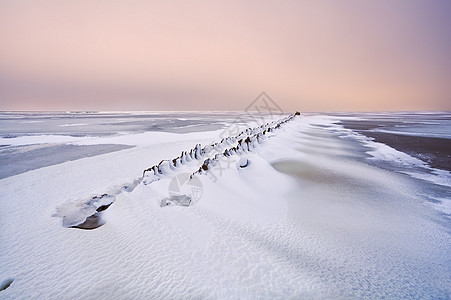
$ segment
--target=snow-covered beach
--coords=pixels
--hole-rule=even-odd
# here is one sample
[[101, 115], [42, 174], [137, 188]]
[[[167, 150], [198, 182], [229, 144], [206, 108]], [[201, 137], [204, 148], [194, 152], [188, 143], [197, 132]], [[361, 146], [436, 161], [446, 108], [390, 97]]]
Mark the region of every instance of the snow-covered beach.
[[[259, 119], [229, 113], [139, 114], [135, 113], [97, 114], [27, 115], [3, 115], [1, 159], [6, 163], [10, 155], [16, 155], [18, 164], [30, 163], [23, 173], [5, 171], [0, 183], [0, 280], [6, 288], [0, 292], [0, 299], [46, 298], [91, 299], [207, 298], [449, 298], [451, 294], [450, 251], [450, 172], [432, 167], [426, 161], [375, 141], [344, 122], [369, 122], [366, 115], [331, 115], [315, 114], [295, 116], [275, 129], [278, 124], [257, 130], [263, 124], [284, 119], [288, 115], [274, 115]], [[103, 225], [91, 230], [64, 227], [64, 216], [79, 211], [87, 215], [103, 204], [88, 201], [105, 194], [112, 195], [113, 203], [99, 214]], [[227, 141], [198, 158], [182, 159], [182, 154], [200, 144], [204, 147], [238, 135], [244, 128], [254, 128], [246, 145], [238, 150], [238, 139]], [[143, 171], [159, 164], [168, 159], [167, 171], [155, 180]], [[219, 158], [200, 173], [196, 173], [206, 160], [235, 147], [235, 154]], [[38, 153], [45, 148], [50, 159], [27, 161], [27, 153]], [[191, 202], [186, 206], [170, 201], [180, 195], [189, 197]], [[449, 114], [439, 117], [429, 116], [442, 128], [441, 119], [449, 120]], [[86, 157], [81, 158], [74, 154], [81, 148], [86, 149]], [[197, 180], [195, 185], [190, 185], [187, 176]], [[118, 127], [107, 131], [113, 122]]]

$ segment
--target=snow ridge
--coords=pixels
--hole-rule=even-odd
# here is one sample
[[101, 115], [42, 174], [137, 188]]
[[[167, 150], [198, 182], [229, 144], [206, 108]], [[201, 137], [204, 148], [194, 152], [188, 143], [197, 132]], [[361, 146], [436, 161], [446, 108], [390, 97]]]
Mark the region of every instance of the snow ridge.
[[[63, 218], [63, 227], [85, 229], [93, 229], [102, 226], [104, 223], [101, 217], [102, 212], [114, 203], [116, 196], [124, 192], [132, 192], [140, 183], [147, 185], [159, 180], [166, 178], [172, 178], [176, 173], [185, 172], [191, 173], [190, 180], [196, 175], [207, 172], [211, 166], [214, 166], [220, 157], [229, 157], [235, 155], [243, 155], [252, 151], [272, 134], [279, 129], [284, 124], [290, 121], [301, 113], [297, 112], [277, 121], [273, 121], [257, 127], [246, 129], [236, 136], [224, 138], [220, 141], [203, 147], [198, 143], [191, 149], [187, 151], [183, 151], [180, 156], [170, 160], [163, 160], [158, 164], [144, 170], [142, 178], [135, 180], [133, 183], [125, 185], [119, 190], [92, 197], [91, 198], [64, 204], [58, 207], [54, 216]], [[243, 159], [239, 164], [241, 168], [247, 167], [248, 163], [247, 159]]]
[[142, 183], [146, 185], [166, 177], [175, 171], [181, 166], [187, 165], [193, 161], [198, 162], [205, 157], [210, 156], [204, 160], [201, 166], [191, 176], [207, 171], [209, 166], [213, 166], [220, 157], [229, 157], [233, 155], [242, 155], [253, 150], [267, 138], [269, 134], [281, 128], [282, 125], [292, 120], [296, 116], [301, 114], [297, 112], [277, 121], [273, 121], [257, 127], [246, 129], [236, 136], [229, 137], [225, 138], [218, 142], [206, 146], [202, 148], [200, 143], [188, 151], [183, 151], [181, 155], [171, 160], [163, 160], [157, 165], [155, 165], [143, 171]]

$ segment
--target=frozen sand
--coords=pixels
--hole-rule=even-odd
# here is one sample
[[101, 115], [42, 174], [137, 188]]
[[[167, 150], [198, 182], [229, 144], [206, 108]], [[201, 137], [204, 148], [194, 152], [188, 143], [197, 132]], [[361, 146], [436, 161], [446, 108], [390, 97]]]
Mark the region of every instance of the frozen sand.
[[14, 278], [10, 286], [0, 293], [0, 298], [101, 298], [328, 298], [446, 298], [450, 296], [449, 221], [425, 204], [419, 192], [421, 185], [408, 177], [376, 168], [362, 162], [362, 146], [337, 137], [336, 131], [328, 127], [329, 120], [316, 117], [302, 118], [288, 124], [253, 153], [246, 155], [250, 162], [249, 167], [238, 170], [233, 163], [214, 182], [209, 174], [199, 176], [203, 187], [202, 197], [191, 207], [160, 207], [161, 199], [168, 190], [169, 179], [139, 186], [132, 193], [122, 192], [104, 215], [107, 224], [89, 231], [61, 227], [61, 218], [52, 217], [57, 207], [65, 203], [115, 190], [141, 176], [144, 169], [164, 159], [170, 159], [199, 143], [209, 143], [219, 132], [203, 132], [185, 139], [137, 146], [133, 148], [43, 168], [0, 180], [1, 197], [0, 226], [0, 281]]

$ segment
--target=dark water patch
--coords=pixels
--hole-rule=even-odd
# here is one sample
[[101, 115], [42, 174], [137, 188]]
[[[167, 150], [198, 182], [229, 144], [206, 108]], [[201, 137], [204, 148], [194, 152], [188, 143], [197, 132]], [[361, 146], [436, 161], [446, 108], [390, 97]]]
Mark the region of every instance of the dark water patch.
[[[357, 131], [357, 132], [371, 138], [376, 142], [385, 144], [399, 151], [406, 153], [423, 161], [431, 166], [431, 167], [451, 171], [451, 139], [433, 137], [413, 136], [409, 136], [392, 133], [387, 133], [368, 131], [375, 128], [376, 123], [364, 121], [341, 121], [341, 123], [345, 128]], [[380, 125], [380, 127], [387, 125], [385, 123]]]
[[9, 147], [0, 151], [0, 164], [3, 168], [0, 168], [0, 179], [12, 176], [43, 167], [59, 164], [68, 161], [105, 154], [111, 152], [119, 151], [125, 149], [131, 148], [134, 146], [109, 144], [103, 145], [91, 145], [81, 146], [80, 145], [70, 145], [45, 146], [33, 148], [35, 146]]
[[377, 142], [384, 143], [397, 150], [404, 152], [421, 160], [427, 163], [432, 167], [451, 171], [451, 139], [424, 137], [408, 136], [384, 133], [374, 133], [368, 132], [364, 135], [371, 137]]
[[18, 135], [10, 134], [0, 134], [0, 137], [7, 139], [11, 138], [15, 138], [19, 136]]
[[391, 127], [403, 125], [406, 123], [404, 122], [393, 121], [383, 120], [343, 120], [339, 122], [346, 128], [355, 130], [360, 131], [364, 131], [385, 127]]

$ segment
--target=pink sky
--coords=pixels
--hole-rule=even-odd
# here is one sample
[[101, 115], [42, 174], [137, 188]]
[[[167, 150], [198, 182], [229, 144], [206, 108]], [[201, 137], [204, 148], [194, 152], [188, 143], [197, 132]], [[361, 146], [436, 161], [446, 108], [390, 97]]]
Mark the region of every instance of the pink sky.
[[242, 110], [263, 90], [285, 110], [322, 111], [413, 110], [451, 110], [451, 1], [446, 0], [314, 1], [98, 1], [42, 1], [2, 0], [0, 4], [0, 110]]

